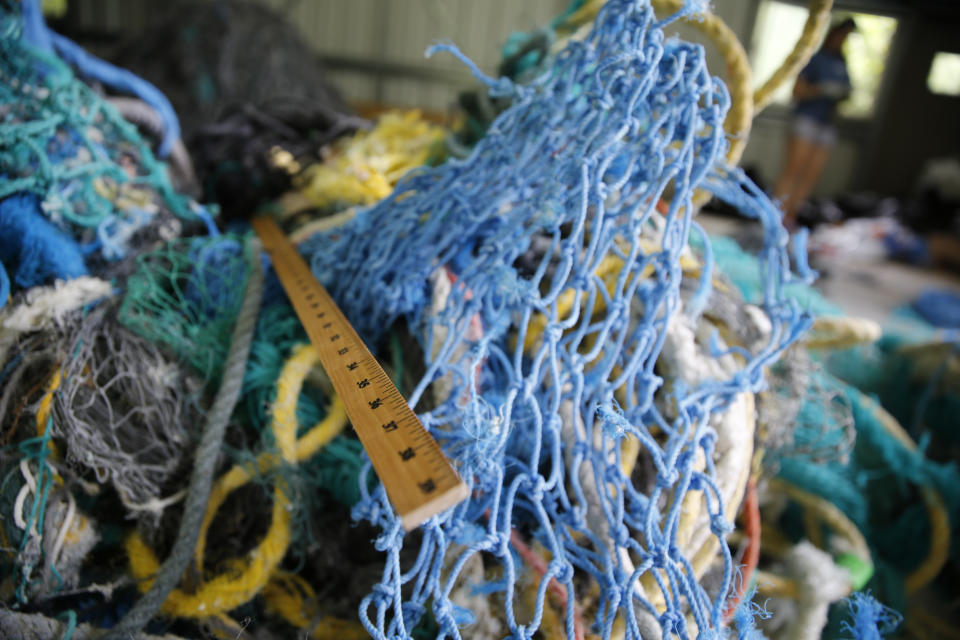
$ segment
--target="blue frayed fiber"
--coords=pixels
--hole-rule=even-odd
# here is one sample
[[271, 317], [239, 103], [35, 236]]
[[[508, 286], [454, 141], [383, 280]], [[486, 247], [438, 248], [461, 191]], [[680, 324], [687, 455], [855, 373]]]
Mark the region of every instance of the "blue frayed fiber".
[[[367, 491], [368, 463], [352, 515], [381, 527], [375, 547], [386, 554], [382, 580], [361, 604], [360, 619], [373, 638], [409, 638], [429, 606], [443, 638], [473, 637], [456, 590], [489, 593], [493, 616], [510, 638], [530, 638], [546, 617], [548, 582], [569, 594], [558, 615], [568, 638], [575, 638], [581, 594], [591, 593], [583, 625], [607, 639], [620, 624], [626, 637], [729, 637], [722, 621], [735, 570], [724, 537], [733, 516], [725, 507], [733, 481], [718, 474], [715, 455], [750, 448], [750, 435], [739, 449], [724, 440], [752, 429], [745, 417], [741, 428], [719, 427], [742, 393], [763, 387], [762, 371], [809, 326], [810, 318], [783, 290], [791, 281], [786, 234], [775, 206], [742, 173], [721, 164], [727, 142], [721, 127], [730, 102], [725, 86], [707, 72], [702, 47], [666, 38], [647, 1], [609, 0], [584, 41], [571, 41], [545, 72], [526, 86], [478, 76], [492, 91], [512, 96], [512, 106], [501, 114], [467, 158], [410, 173], [391, 195], [338, 229], [314, 236], [301, 247], [350, 320], [369, 343], [376, 346], [394, 321], [403, 318], [421, 343], [425, 373], [408, 398], [472, 490], [467, 501], [425, 523], [418, 536], [406, 536], [381, 487]], [[698, 343], [680, 289], [704, 299], [712, 278], [681, 268], [681, 256], [688, 260], [694, 190], [700, 187], [716, 194], [762, 222], [766, 232], [759, 300], [772, 328], [766, 339], [735, 361]], [[546, 576], [541, 578], [516, 554], [514, 538], [544, 549]], [[701, 543], [711, 550], [717, 587], [702, 587], [694, 562]], [[694, 533], [682, 521], [683, 503], [702, 514]], [[463, 568], [480, 562], [485, 583], [467, 578]], [[401, 566], [401, 548], [417, 545], [416, 562]], [[633, 474], [624, 471], [629, 446], [639, 461]], [[435, 48], [461, 55], [450, 44]]]
[[756, 587], [751, 587], [734, 610], [732, 622], [737, 631], [736, 640], [765, 640], [765, 636], [756, 624], [758, 619], [763, 620], [769, 619], [772, 615], [765, 607], [754, 601], [756, 593]]
[[897, 612], [886, 607], [866, 592], [856, 592], [847, 601], [850, 611], [850, 619], [841, 624], [842, 630], [850, 635], [850, 640], [881, 640], [886, 635], [895, 631], [902, 621], [902, 616]]
[[[73, 239], [60, 231], [42, 215], [38, 198], [32, 194], [15, 194], [0, 201], [0, 262], [13, 273], [12, 283], [21, 289], [49, 283], [52, 279], [68, 279], [86, 275], [87, 271], [80, 249]], [[0, 302], [1, 307], [6, 301], [6, 292]]]

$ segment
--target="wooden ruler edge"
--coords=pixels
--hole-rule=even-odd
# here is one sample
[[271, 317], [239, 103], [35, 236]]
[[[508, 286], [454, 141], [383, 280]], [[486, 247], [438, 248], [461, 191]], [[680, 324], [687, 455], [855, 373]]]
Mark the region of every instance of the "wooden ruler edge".
[[[261, 216], [253, 219], [252, 225], [270, 258], [277, 276], [310, 340], [320, 357], [320, 363], [344, 404], [355, 432], [366, 450], [394, 508], [400, 517], [403, 528], [409, 532], [434, 515], [454, 506], [467, 497], [469, 490], [431, 434], [425, 429], [402, 395], [384, 371], [333, 299], [315, 277], [303, 258], [273, 219]], [[365, 425], [371, 421], [360, 402], [349, 394], [359, 395], [351, 389], [346, 394], [335, 382], [344, 375], [335, 376], [329, 369], [327, 359], [333, 357], [321, 348], [318, 339], [317, 318], [310, 314], [307, 308], [309, 303], [287, 278], [296, 280], [298, 275], [307, 277], [328, 310], [334, 313], [341, 326], [340, 331], [349, 331], [349, 339], [364, 352], [359, 357], [379, 382], [386, 387], [387, 394], [399, 398], [403, 406], [395, 411], [398, 424], [403, 417], [412, 418], [413, 426], [404, 427], [410, 431], [402, 436], [403, 444], [409, 444], [411, 433], [418, 436], [420, 431], [430, 441], [418, 446], [429, 448], [443, 463], [441, 483], [449, 485], [424, 499], [420, 496], [401, 512], [397, 505], [409, 501], [399, 494], [408, 495], [397, 484], [408, 485], [415, 481], [413, 472], [389, 461], [383, 434]]]

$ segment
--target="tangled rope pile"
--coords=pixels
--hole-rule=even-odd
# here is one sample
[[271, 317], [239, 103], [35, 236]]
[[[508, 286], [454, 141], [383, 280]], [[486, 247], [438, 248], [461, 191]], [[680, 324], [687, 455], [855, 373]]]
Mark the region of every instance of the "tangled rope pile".
[[[469, 499], [406, 535], [347, 423], [342, 403], [316, 367], [317, 356], [253, 239], [239, 234], [185, 237], [172, 215], [130, 227], [128, 199], [188, 218], [203, 212], [177, 193], [136, 132], [52, 55], [38, 57], [24, 39], [3, 43], [4, 65], [37, 69], [49, 92], [21, 89], [14, 112], [46, 114], [53, 68], [71, 96], [84, 96], [80, 133], [56, 129], [46, 182], [21, 182], [45, 157], [12, 153], [16, 194], [0, 201], [0, 253], [17, 287], [31, 288], [0, 313], [0, 504], [3, 572], [0, 628], [79, 636], [142, 637], [141, 632], [229, 638], [262, 637], [361, 638], [757, 638], [750, 577], [759, 574], [760, 508], [768, 508], [755, 447], [771, 449], [786, 480], [799, 461], [828, 461], [843, 482], [863, 443], [849, 444], [864, 405], [841, 395], [806, 356], [790, 356], [771, 378], [781, 394], [764, 392], [766, 372], [814, 321], [792, 292], [812, 275], [800, 258], [793, 274], [778, 210], [728, 159], [745, 140], [730, 136], [731, 97], [705, 66], [703, 48], [664, 35], [675, 20], [697, 20], [698, 6], [660, 0], [661, 18], [645, 0], [574, 1], [562, 20], [597, 20], [523, 68], [524, 84], [485, 77], [450, 44], [433, 48], [460, 56], [503, 109], [465, 158], [426, 168], [441, 133], [412, 114], [384, 116], [373, 130], [335, 144], [325, 162], [300, 171], [296, 154], [283, 160], [299, 191], [298, 219], [338, 212], [298, 228], [301, 249], [471, 487]], [[801, 605], [796, 628], [822, 629], [828, 606], [861, 582], [873, 550], [850, 520], [782, 479], [780, 492], [811, 511], [811, 541], [790, 546], [780, 562]], [[736, 277], [753, 278], [751, 306], [713, 266], [720, 255], [693, 217], [705, 193], [726, 201], [764, 227], [764, 248]], [[74, 194], [108, 196], [112, 214], [97, 245], [87, 221], [64, 221], [60, 193], [79, 214], [101, 203]], [[854, 601], [851, 634], [866, 638], [893, 618], [867, 598]], [[817, 412], [793, 397], [816, 388], [830, 426], [792, 437], [770, 426], [781, 420], [807, 427]], [[742, 557], [726, 543], [742, 502], [747, 540]], [[42, 251], [11, 241], [9, 230], [24, 228], [40, 239]], [[845, 543], [835, 563], [823, 550], [824, 527]], [[15, 9], [0, 13], [11, 34], [32, 21]], [[806, 343], [834, 344], [823, 321]], [[62, 143], [83, 134], [77, 154], [59, 153]], [[934, 554], [921, 571], [925, 579], [942, 559]], [[11, 130], [33, 132], [18, 115]]]

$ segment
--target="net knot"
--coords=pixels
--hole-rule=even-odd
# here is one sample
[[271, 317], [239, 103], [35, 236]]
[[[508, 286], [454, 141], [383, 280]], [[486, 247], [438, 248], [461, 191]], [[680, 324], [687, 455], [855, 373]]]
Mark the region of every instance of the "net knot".
[[529, 475], [526, 479], [525, 485], [529, 488], [530, 494], [530, 498], [535, 501], [539, 502], [543, 500], [546, 482], [542, 476], [538, 475], [531, 477]]
[[626, 477], [621, 466], [615, 463], [609, 463], [604, 470], [604, 477], [607, 482], [619, 483], [625, 479]]
[[378, 500], [362, 500], [353, 506], [351, 510], [351, 517], [354, 521], [365, 520], [376, 522], [380, 521], [381, 507]]
[[411, 601], [403, 602], [402, 609], [403, 617], [405, 626], [410, 628], [415, 627], [417, 623], [423, 616], [426, 610], [422, 604]]
[[656, 486], [659, 489], [663, 490], [668, 489], [676, 483], [679, 478], [679, 471], [675, 466], [670, 468], [661, 470], [657, 475]]
[[608, 318], [621, 319], [625, 317], [629, 302], [623, 298], [615, 298], [607, 303], [608, 313]]
[[392, 585], [385, 583], [379, 583], [373, 586], [373, 598], [375, 602], [392, 602], [395, 596], [396, 592]]
[[505, 553], [508, 546], [509, 536], [501, 531], [487, 533], [484, 539], [475, 544], [475, 548], [480, 551], [486, 551], [496, 553]]
[[557, 324], [550, 323], [544, 331], [544, 338], [546, 343], [551, 344], [557, 344], [563, 336], [563, 329]]
[[616, 442], [620, 440], [631, 430], [632, 426], [617, 407], [608, 407], [602, 406], [597, 409], [597, 414], [601, 421], [605, 434]]
[[620, 603], [623, 591], [619, 585], [611, 584], [604, 589], [603, 592], [605, 601], [609, 603], [609, 606], [616, 608]]
[[401, 539], [402, 537], [397, 529], [391, 529], [376, 538], [374, 545], [376, 550], [381, 552], [385, 552], [394, 549], [399, 549], [401, 544]]
[[710, 528], [712, 533], [716, 536], [721, 537], [726, 535], [733, 531], [734, 527], [723, 515], [718, 513], [710, 517]]
[[658, 547], [660, 548], [653, 549], [649, 556], [652, 561], [654, 567], [663, 569], [667, 566], [669, 559], [668, 549], [664, 547]]
[[668, 630], [676, 632], [683, 628], [684, 619], [680, 612], [674, 609], [668, 609], [658, 618], [662, 629], [666, 631]]
[[622, 523], [617, 523], [617, 524], [610, 533], [614, 539], [616, 544], [621, 547], [627, 547], [632, 537], [628, 527]]
[[[590, 282], [590, 278], [588, 272], [583, 272], [579, 273], [571, 274], [570, 281], [571, 287], [577, 290], [585, 291], [589, 290]], [[562, 251], [566, 254], [569, 253], [572, 258], [573, 249], [565, 247]]]
[[561, 583], [567, 583], [572, 579], [574, 571], [570, 561], [555, 559], [550, 562], [550, 570], [553, 574], [556, 580]]
[[703, 449], [708, 458], [713, 451], [717, 440], [717, 431], [709, 430], [700, 437], [699, 442], [699, 446]]
[[572, 453], [575, 460], [582, 460], [588, 458], [590, 455], [591, 447], [584, 441], [577, 441], [572, 448]]

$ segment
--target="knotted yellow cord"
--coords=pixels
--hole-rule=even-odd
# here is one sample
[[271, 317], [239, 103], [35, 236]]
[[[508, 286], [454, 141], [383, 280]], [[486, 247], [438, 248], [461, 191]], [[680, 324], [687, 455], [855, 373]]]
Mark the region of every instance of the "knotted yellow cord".
[[882, 330], [879, 324], [869, 319], [844, 316], [822, 316], [815, 318], [813, 326], [803, 339], [803, 343], [809, 348], [818, 348], [841, 349], [861, 344], [874, 342], [881, 337]]

